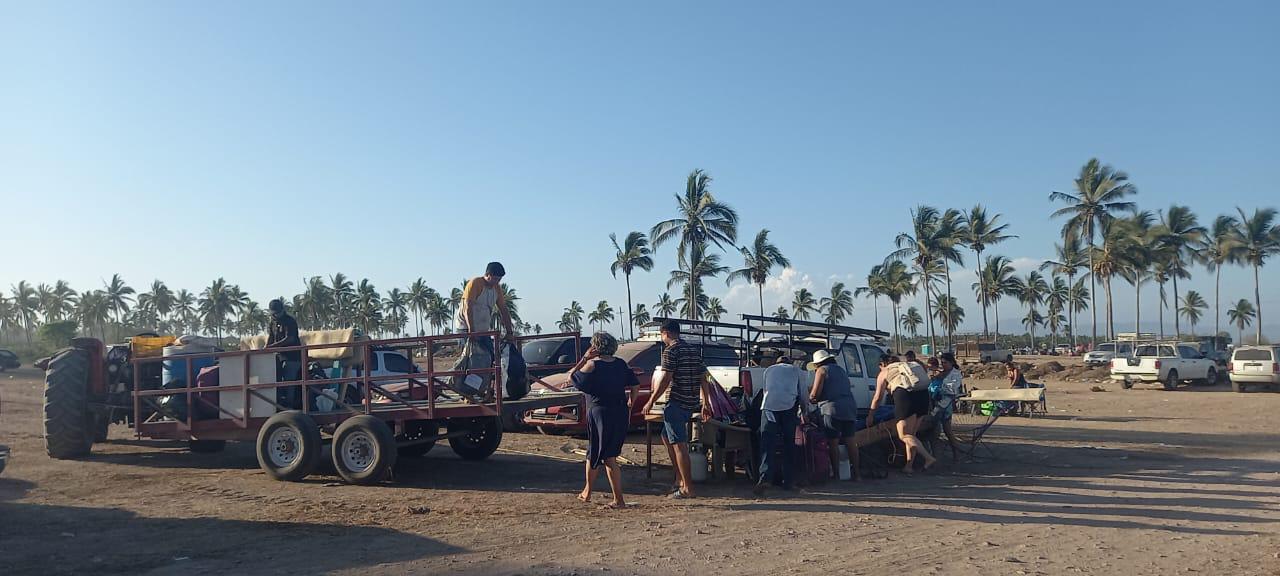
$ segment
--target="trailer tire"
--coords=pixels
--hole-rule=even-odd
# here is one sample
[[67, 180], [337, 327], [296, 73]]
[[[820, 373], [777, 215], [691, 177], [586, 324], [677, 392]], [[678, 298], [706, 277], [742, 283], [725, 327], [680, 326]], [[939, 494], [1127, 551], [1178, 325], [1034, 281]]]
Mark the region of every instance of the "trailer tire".
[[215, 453], [223, 451], [226, 445], [226, 440], [189, 440], [188, 445], [189, 451], [193, 453]]
[[450, 420], [448, 428], [450, 433], [466, 431], [466, 435], [449, 438], [450, 446], [457, 455], [463, 459], [475, 461], [487, 458], [498, 448], [502, 437], [502, 425], [497, 417], [483, 417], [466, 420]]
[[88, 407], [89, 354], [84, 350], [72, 348], [59, 352], [49, 361], [45, 384], [43, 408], [43, 420], [46, 449], [49, 455], [56, 459], [72, 459], [82, 457], [89, 453], [95, 436], [93, 416]]
[[312, 473], [319, 462], [322, 449], [322, 441], [318, 425], [311, 417], [297, 410], [276, 413], [267, 421], [259, 431], [256, 443], [256, 452], [260, 467], [273, 479], [284, 481], [298, 481]]
[[[415, 441], [427, 436], [436, 436], [439, 432], [438, 423], [428, 420], [421, 420], [417, 421], [405, 421], [403, 425], [404, 429], [399, 437], [399, 441]], [[425, 443], [398, 447], [397, 452], [400, 457], [415, 458], [424, 456], [430, 452], [435, 445], [435, 441]]]
[[1177, 370], [1171, 370], [1168, 374], [1166, 380], [1162, 383], [1164, 390], [1171, 391], [1176, 389], [1176, 387], [1179, 382], [1178, 374]]
[[334, 432], [332, 446], [332, 457], [334, 468], [343, 479], [352, 484], [366, 485], [381, 482], [395, 464], [398, 453], [393, 432], [386, 422], [370, 415], [356, 415], [342, 422]]

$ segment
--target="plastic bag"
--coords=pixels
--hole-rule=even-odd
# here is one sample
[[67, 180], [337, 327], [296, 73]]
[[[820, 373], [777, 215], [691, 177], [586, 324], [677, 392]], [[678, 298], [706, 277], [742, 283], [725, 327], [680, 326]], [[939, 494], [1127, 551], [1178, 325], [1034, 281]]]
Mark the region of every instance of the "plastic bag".
[[505, 372], [503, 396], [504, 399], [517, 400], [527, 395], [530, 390], [530, 382], [526, 364], [521, 352], [513, 343], [507, 341], [504, 345], [501, 360], [503, 368]]

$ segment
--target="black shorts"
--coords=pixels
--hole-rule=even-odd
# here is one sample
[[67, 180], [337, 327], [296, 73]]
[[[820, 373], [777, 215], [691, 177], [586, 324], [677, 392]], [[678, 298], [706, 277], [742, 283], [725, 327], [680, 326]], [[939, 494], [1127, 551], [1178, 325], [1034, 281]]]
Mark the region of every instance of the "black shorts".
[[897, 388], [892, 393], [895, 417], [901, 420], [913, 415], [922, 417], [928, 414], [929, 410], [930, 398], [928, 390], [921, 390], [909, 391], [904, 388]]
[[823, 431], [826, 437], [830, 439], [846, 438], [853, 437], [856, 431], [856, 422], [852, 420], [845, 420], [839, 419], [831, 415], [821, 415]]

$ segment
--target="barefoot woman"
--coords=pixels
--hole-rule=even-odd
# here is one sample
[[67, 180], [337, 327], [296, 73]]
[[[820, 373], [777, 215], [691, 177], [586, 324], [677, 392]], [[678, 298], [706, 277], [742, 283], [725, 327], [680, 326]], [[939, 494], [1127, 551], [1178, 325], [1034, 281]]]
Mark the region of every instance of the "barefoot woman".
[[569, 374], [576, 388], [586, 395], [588, 402], [587, 412], [588, 444], [586, 467], [586, 484], [578, 497], [585, 502], [590, 500], [593, 485], [601, 465], [605, 466], [613, 497], [610, 507], [624, 508], [620, 469], [616, 459], [620, 454], [629, 424], [630, 405], [639, 382], [635, 374], [625, 361], [613, 356], [618, 346], [617, 340], [606, 332], [598, 332], [592, 336], [590, 348]]

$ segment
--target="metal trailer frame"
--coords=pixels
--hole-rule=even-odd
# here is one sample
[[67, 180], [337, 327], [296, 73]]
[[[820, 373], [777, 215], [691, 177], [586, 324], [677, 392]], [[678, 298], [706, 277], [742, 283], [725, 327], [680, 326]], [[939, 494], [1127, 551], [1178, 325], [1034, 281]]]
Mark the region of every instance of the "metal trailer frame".
[[[336, 425], [356, 415], [369, 415], [401, 427], [406, 421], [501, 417], [505, 405], [521, 407], [522, 401], [504, 401], [501, 388], [504, 384], [499, 350], [500, 334], [494, 331], [285, 347], [266, 350], [248, 350], [187, 354], [176, 357], [133, 358], [134, 388], [132, 394], [136, 437], [184, 440], [251, 440], [274, 413], [299, 409], [281, 405], [274, 392], [282, 388], [300, 388], [302, 401], [301, 411], [323, 427]], [[333, 348], [355, 348], [361, 357], [363, 366], [369, 366], [372, 349], [388, 347], [406, 349], [426, 347], [427, 371], [408, 375], [398, 374], [372, 376], [367, 368], [358, 376], [318, 379], [310, 379], [307, 368], [312, 351]], [[432, 346], [438, 342], [486, 338], [493, 340], [495, 353], [490, 367], [463, 370], [436, 370]], [[302, 371], [300, 380], [250, 384], [250, 357], [300, 351]], [[213, 387], [196, 388], [193, 359], [214, 358], [220, 362], [244, 362], [244, 375], [242, 383]], [[176, 359], [184, 359], [186, 380], [183, 388], [141, 389], [141, 366]], [[440, 398], [441, 388], [452, 390], [447, 383], [437, 379], [471, 374], [492, 375], [493, 400], [478, 401], [454, 392], [455, 398]], [[243, 414], [238, 415], [201, 396], [208, 393], [241, 394]], [[336, 384], [356, 384], [362, 398], [354, 406], [320, 388]], [[157, 400], [166, 396], [185, 396], [186, 419], [167, 411]], [[277, 410], [272, 414], [255, 416], [252, 412], [254, 398], [271, 403]], [[335, 409], [323, 412], [311, 409], [311, 398], [325, 396], [334, 402]], [[197, 405], [217, 409], [218, 418], [198, 419], [195, 415]], [[409, 387], [402, 392], [390, 392], [383, 385], [407, 382]], [[414, 444], [448, 438], [447, 433], [418, 440]], [[426, 399], [414, 399], [414, 389], [425, 390]], [[569, 400], [577, 392], [564, 392], [560, 401]], [[144, 417], [143, 406], [155, 411]]]

